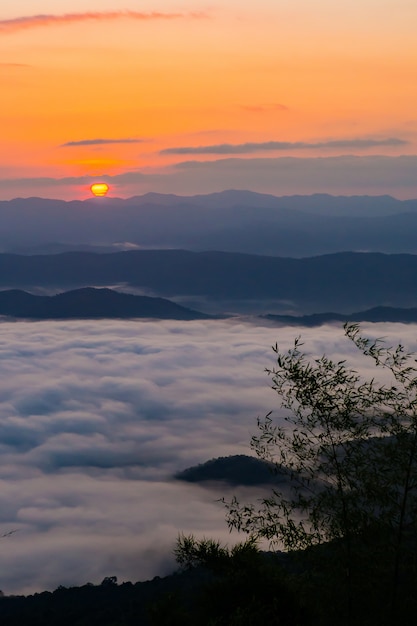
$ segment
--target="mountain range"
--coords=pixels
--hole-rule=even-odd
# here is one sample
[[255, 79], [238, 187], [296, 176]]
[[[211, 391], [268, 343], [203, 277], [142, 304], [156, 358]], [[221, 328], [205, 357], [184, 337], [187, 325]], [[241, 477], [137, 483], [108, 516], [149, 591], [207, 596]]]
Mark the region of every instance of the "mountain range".
[[9, 317], [30, 319], [113, 318], [149, 318], [182, 320], [201, 319], [208, 319], [210, 316], [181, 306], [162, 298], [156, 298], [120, 293], [107, 289], [82, 288], [77, 290], [61, 293], [54, 296], [38, 296], [19, 290], [10, 290], [0, 291], [0, 315]]
[[301, 196], [279, 197], [251, 192], [230, 190], [225, 192], [187, 197], [152, 193], [127, 199], [105, 197], [79, 201], [65, 201], [36, 198], [17, 199], [0, 202], [0, 218], [1, 222], [0, 247], [3, 251], [24, 253], [62, 251], [96, 245], [100, 251], [121, 249], [124, 245], [149, 248], [183, 248], [196, 251], [217, 250], [255, 254], [298, 257], [327, 254], [349, 250], [394, 253], [417, 253], [417, 241], [414, 235], [417, 229], [417, 200], [398, 200], [388, 196], [363, 196], [337, 197], [324, 194]]
[[[226, 316], [213, 316], [182, 306], [163, 298], [158, 298], [122, 293], [107, 288], [82, 288], [49, 296], [34, 295], [22, 290], [8, 290], [0, 291], [0, 316], [22, 319], [121, 319], [144, 318], [186, 320], [211, 319]], [[376, 307], [371, 309], [351, 314], [327, 313], [297, 316], [268, 314], [260, 317], [285, 325], [308, 326], [317, 326], [331, 322], [386, 322], [417, 323], [417, 308]]]
[[417, 255], [390, 255], [375, 253], [342, 253], [299, 259], [216, 252], [193, 252], [181, 250], [140, 250], [107, 254], [79, 252], [50, 255], [29, 256], [0, 254], [0, 289], [21, 288], [35, 293], [38, 288], [59, 291], [89, 286], [116, 287], [121, 291], [171, 299], [185, 306], [212, 313], [249, 312], [248, 303], [252, 306], [250, 313], [266, 313], [292, 315], [332, 312], [347, 314], [378, 306], [399, 308], [417, 307]]
[[[397, 319], [394, 310], [417, 308], [417, 295], [413, 288], [417, 280], [417, 200], [398, 200], [389, 196], [361, 196], [339, 197], [323, 194], [283, 197], [244, 191], [231, 190], [207, 195], [185, 196], [151, 193], [127, 199], [109, 197], [67, 202], [37, 198], [16, 199], [0, 202], [0, 251], [0, 289], [21, 289], [41, 295], [89, 287], [111, 288], [116, 292], [169, 299], [186, 308], [204, 311], [208, 314], [239, 314], [285, 316], [274, 320], [281, 323], [311, 325], [359, 314], [363, 317], [368, 310], [384, 306], [383, 315]], [[94, 296], [96, 310], [90, 315], [99, 315], [98, 294]], [[399, 314], [401, 319], [412, 317], [413, 312]], [[124, 316], [130, 316], [129, 307], [123, 305]], [[106, 303], [108, 314], [116, 304]], [[374, 311], [370, 315], [376, 317], [382, 312]]]
[[375, 323], [379, 322], [402, 323], [417, 323], [417, 308], [403, 308], [385, 307], [381, 306], [363, 311], [347, 314], [343, 314], [331, 312], [319, 314], [315, 314], [298, 316], [269, 314], [264, 316], [267, 319], [286, 325], [291, 325], [311, 327], [318, 326], [328, 323], [335, 322], [370, 322]]

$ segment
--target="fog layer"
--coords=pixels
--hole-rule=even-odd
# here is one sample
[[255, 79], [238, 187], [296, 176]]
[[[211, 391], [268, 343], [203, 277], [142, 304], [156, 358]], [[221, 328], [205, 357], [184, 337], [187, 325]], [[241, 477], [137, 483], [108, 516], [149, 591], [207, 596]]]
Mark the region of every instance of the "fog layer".
[[[1, 539], [0, 588], [6, 593], [19, 593], [99, 581], [114, 574], [121, 580], [138, 580], [167, 573], [174, 567], [170, 551], [180, 531], [229, 539], [222, 505], [215, 499], [228, 494], [225, 486], [219, 492], [175, 482], [171, 477], [174, 472], [213, 457], [250, 452], [249, 441], [256, 428], [256, 418], [279, 406], [264, 369], [274, 364], [273, 343], [287, 349], [300, 330], [235, 320], [194, 322], [116, 321], [70, 322], [4, 322], [0, 324], [0, 534], [18, 531]], [[301, 330], [308, 352], [348, 356], [357, 367], [365, 367], [339, 326]], [[400, 341], [415, 347], [415, 326], [382, 325], [368, 326], [374, 336], [388, 334], [393, 343]]]

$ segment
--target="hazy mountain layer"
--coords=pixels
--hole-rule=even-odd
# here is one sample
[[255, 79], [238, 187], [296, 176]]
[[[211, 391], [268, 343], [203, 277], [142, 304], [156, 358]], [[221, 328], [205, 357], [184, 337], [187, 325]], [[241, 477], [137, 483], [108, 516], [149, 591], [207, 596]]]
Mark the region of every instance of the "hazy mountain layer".
[[234, 303], [236, 311], [243, 310], [249, 300], [253, 303], [253, 312], [288, 314], [322, 313], [330, 310], [344, 314], [377, 306], [417, 307], [417, 255], [397, 255], [344, 253], [301, 259], [296, 259], [215, 252], [198, 253], [179, 250], [143, 250], [115, 254], [71, 253], [48, 256], [34, 256], [0, 255], [0, 286], [4, 288], [22, 288], [31, 290], [35, 287], [47, 287], [61, 290], [86, 286], [107, 286], [124, 285], [148, 295], [172, 298], [184, 304], [207, 310], [201, 303], [205, 301], [215, 303], [218, 311], [225, 311], [222, 302]]
[[59, 294], [51, 297], [33, 295], [24, 291], [16, 290], [9, 290], [0, 292], [0, 315], [9, 316], [18, 318], [37, 319], [104, 318], [149, 318], [182, 320], [201, 319], [209, 318], [209, 316], [178, 305], [165, 299], [119, 293], [108, 289], [85, 288]]
[[384, 307], [380, 306], [364, 311], [347, 314], [343, 314], [331, 312], [325, 313], [299, 316], [281, 315], [274, 315], [272, 314], [264, 316], [268, 319], [286, 325], [292, 325], [313, 327], [322, 325], [331, 322], [362, 322], [366, 321], [375, 323], [379, 322], [402, 323], [417, 323], [417, 308], [402, 308]]
[[187, 197], [151, 193], [129, 199], [105, 198], [68, 202], [36, 198], [20, 199], [0, 202], [0, 217], [1, 223], [0, 246], [4, 251], [23, 252], [50, 252], [51, 245], [75, 247], [96, 245], [103, 246], [126, 242], [138, 246], [157, 248], [184, 248], [192, 250], [220, 250], [249, 253], [299, 257], [350, 250], [397, 253], [401, 252], [416, 253], [417, 200], [397, 200], [388, 196], [365, 196], [337, 197], [326, 195], [279, 197], [242, 191], [228, 191], [220, 193]]

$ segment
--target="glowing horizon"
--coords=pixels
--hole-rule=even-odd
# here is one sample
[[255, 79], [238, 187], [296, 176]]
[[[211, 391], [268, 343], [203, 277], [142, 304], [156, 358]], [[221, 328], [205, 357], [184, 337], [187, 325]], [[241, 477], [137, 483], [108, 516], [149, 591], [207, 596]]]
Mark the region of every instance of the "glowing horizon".
[[[12, 6], [0, 8], [0, 72], [3, 86], [0, 110], [3, 132], [1, 142], [0, 200], [22, 190], [28, 196], [40, 189], [68, 198], [83, 195], [85, 183], [59, 184], [62, 179], [86, 180], [87, 188], [96, 178], [119, 177], [137, 171], [137, 182], [129, 188], [120, 181], [117, 191], [122, 196], [149, 190], [151, 183], [158, 192], [158, 177], [169, 175], [189, 159], [203, 164], [229, 158], [260, 160], [293, 157], [301, 159], [339, 157], [347, 155], [396, 157], [417, 155], [417, 120], [415, 116], [417, 55], [413, 25], [417, 17], [417, 7], [389, 0], [382, 6], [374, 0], [353, 1], [348, 7], [336, 6], [328, 0], [281, 2], [262, 0], [255, 6], [247, 1], [208, 5], [199, 0], [176, 4], [166, 0], [141, 2], [140, 12], [131, 0], [120, 10], [111, 1], [61, 2], [58, 12], [52, 0], [37, 1], [35, 13], [29, 0], [17, 0]], [[402, 192], [404, 196], [416, 195], [417, 187]], [[399, 178], [392, 193], [401, 194]], [[224, 184], [213, 180], [213, 191]], [[145, 186], [144, 176], [153, 177]], [[181, 189], [187, 192], [185, 177]]]

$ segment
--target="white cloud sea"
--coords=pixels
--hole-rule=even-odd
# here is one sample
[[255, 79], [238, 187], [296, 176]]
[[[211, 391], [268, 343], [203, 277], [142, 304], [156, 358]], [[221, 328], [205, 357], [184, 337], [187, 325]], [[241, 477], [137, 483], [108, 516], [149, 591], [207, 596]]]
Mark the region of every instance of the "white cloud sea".
[[[277, 407], [277, 401], [264, 370], [275, 362], [271, 347], [277, 340], [282, 348], [289, 348], [294, 337], [301, 332], [307, 351], [319, 356], [323, 352], [348, 359], [358, 368], [366, 367], [339, 327], [327, 326], [316, 329], [283, 328], [236, 319], [224, 321], [184, 322], [130, 321], [0, 322], [0, 533], [16, 532], [1, 540], [0, 588], [6, 593], [24, 593], [100, 581], [107, 575], [134, 581], [168, 573], [174, 567], [171, 551], [179, 531], [229, 540], [223, 506], [215, 499], [226, 494], [172, 481], [173, 472], [218, 456], [250, 452], [249, 441], [256, 428], [256, 418]], [[387, 335], [393, 344], [401, 341], [412, 349], [416, 347], [416, 326], [366, 325], [373, 337]]]

